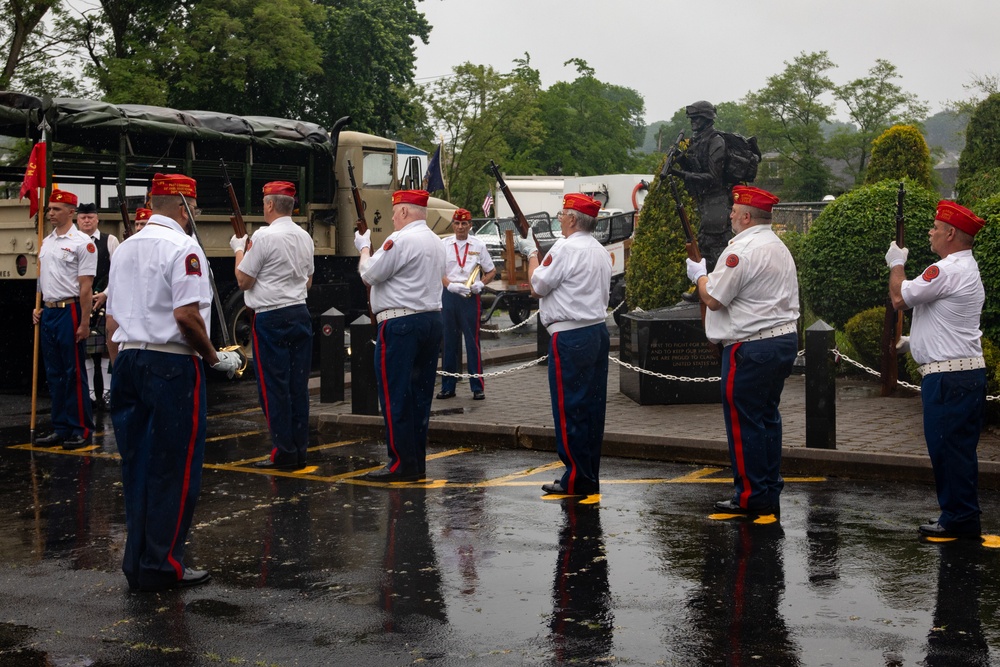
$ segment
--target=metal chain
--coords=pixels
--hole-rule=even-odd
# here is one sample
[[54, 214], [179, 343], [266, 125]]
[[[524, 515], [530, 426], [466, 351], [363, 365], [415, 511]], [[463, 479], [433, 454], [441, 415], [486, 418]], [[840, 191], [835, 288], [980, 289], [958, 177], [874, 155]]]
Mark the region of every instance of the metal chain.
[[[852, 365], [878, 378], [882, 378], [880, 372], [866, 366], [850, 358], [835, 348], [830, 351], [835, 355], [835, 359], [843, 359]], [[921, 391], [921, 387], [901, 380], [897, 380], [897, 384], [903, 387], [919, 392]], [[986, 401], [996, 401], [1000, 400], [1000, 396], [995, 396], [987, 395]]]
[[454, 373], [438, 370], [437, 375], [445, 377], [450, 377], [460, 379], [485, 378], [490, 377], [495, 377], [516, 372], [539, 364], [547, 359], [549, 355], [545, 355], [539, 358], [510, 369], [490, 373], [476, 374], [470, 374]]
[[722, 377], [698, 377], [696, 378], [663, 374], [640, 368], [631, 364], [609, 356], [610, 361], [623, 367], [643, 374], [668, 380], [686, 382], [719, 382]]

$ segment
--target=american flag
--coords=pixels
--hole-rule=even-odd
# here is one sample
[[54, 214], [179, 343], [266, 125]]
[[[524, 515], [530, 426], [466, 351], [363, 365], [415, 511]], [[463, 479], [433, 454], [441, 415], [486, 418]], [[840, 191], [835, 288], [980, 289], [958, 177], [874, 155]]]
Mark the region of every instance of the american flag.
[[488, 191], [482, 205], [484, 216], [489, 217], [490, 211], [493, 205], [494, 201], [493, 196], [491, 191]]

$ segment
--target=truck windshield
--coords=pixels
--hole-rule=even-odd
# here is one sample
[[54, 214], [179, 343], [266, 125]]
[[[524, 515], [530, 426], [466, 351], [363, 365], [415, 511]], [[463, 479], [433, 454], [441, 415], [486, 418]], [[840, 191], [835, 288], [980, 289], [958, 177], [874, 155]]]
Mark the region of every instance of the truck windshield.
[[366, 153], [364, 156], [363, 177], [364, 187], [369, 188], [388, 188], [392, 185], [393, 179], [393, 155], [390, 153]]

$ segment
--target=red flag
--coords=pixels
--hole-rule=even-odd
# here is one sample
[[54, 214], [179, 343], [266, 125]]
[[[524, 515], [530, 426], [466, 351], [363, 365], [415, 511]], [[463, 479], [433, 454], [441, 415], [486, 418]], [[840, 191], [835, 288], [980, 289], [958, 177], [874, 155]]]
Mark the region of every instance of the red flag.
[[34, 145], [28, 163], [20, 191], [20, 198], [28, 197], [30, 202], [29, 217], [33, 217], [37, 214], [39, 206], [38, 195], [38, 189], [46, 187], [46, 168], [45, 164], [46, 154], [46, 145], [43, 141]]

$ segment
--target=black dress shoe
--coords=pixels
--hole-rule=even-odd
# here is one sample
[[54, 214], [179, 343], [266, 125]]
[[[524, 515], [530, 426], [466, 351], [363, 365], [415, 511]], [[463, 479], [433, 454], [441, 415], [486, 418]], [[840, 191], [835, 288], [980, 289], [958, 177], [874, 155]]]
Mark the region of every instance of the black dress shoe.
[[775, 514], [779, 511], [774, 507], [752, 508], [741, 508], [738, 503], [730, 500], [719, 501], [715, 503], [714, 508], [718, 511], [734, 514], [749, 515], [753, 516], [762, 515]]
[[254, 462], [251, 466], [255, 468], [288, 472], [297, 470], [302, 467], [295, 463], [276, 463], [268, 459], [263, 459], [265, 460]]
[[473, 400], [485, 400], [485, 393], [482, 391], [477, 391], [473, 392]]
[[453, 391], [443, 391], [443, 390], [436, 395], [436, 399], [447, 399], [455, 397], [457, 394]]
[[938, 522], [924, 524], [919, 526], [918, 533], [922, 536], [926, 537], [949, 538], [972, 539], [980, 537], [980, 532], [962, 531], [954, 531], [945, 528]]
[[50, 446], [55, 446], [63, 443], [63, 437], [57, 433], [53, 432], [43, 436], [35, 438], [35, 445]]
[[386, 482], [411, 482], [418, 481], [424, 478], [424, 475], [417, 473], [410, 473], [396, 472], [390, 471], [387, 467], [370, 472], [363, 476], [367, 481]]
[[543, 484], [541, 488], [546, 494], [567, 495], [581, 495], [579, 494], [571, 494], [563, 488], [560, 481], [557, 480], [550, 484]]
[[141, 592], [159, 592], [182, 588], [188, 588], [206, 584], [211, 580], [211, 576], [208, 571], [185, 568], [182, 578], [179, 580], [149, 585], [140, 585], [137, 590]]
[[682, 300], [688, 303], [697, 303], [700, 301], [700, 297], [696, 290], [690, 292], [686, 292], [681, 295]]
[[89, 446], [93, 443], [90, 437], [75, 436], [62, 441], [62, 448], [65, 450], [73, 450]]

